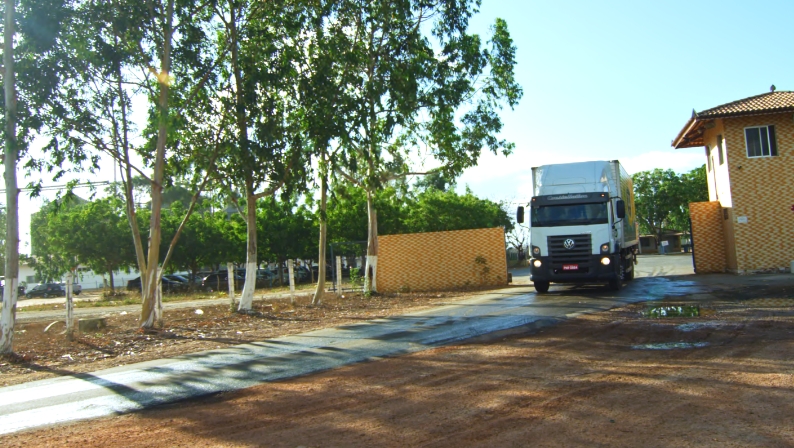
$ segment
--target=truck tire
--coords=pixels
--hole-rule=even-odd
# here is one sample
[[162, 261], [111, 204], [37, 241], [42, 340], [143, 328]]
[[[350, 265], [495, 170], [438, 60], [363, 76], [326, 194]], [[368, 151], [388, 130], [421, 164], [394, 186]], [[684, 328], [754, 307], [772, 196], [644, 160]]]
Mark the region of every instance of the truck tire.
[[635, 275], [635, 267], [632, 265], [630, 270], [625, 273], [624, 276], [624, 277], [626, 281], [630, 281], [634, 279]]
[[610, 289], [614, 291], [618, 291], [622, 289], [622, 281], [626, 274], [625, 271], [625, 266], [620, 262], [620, 266], [615, 278], [609, 281], [609, 285]]
[[544, 281], [534, 281], [533, 284], [535, 289], [537, 293], [544, 293], [548, 292], [550, 286], [550, 282]]

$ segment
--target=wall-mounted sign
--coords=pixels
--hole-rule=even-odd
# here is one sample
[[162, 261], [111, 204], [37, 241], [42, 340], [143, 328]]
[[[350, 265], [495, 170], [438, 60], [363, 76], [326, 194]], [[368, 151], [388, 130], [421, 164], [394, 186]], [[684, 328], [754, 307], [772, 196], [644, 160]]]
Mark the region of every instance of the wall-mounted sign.
[[742, 224], [744, 224], [748, 223], [748, 217], [746, 216], [741, 216], [737, 217], [737, 223]]

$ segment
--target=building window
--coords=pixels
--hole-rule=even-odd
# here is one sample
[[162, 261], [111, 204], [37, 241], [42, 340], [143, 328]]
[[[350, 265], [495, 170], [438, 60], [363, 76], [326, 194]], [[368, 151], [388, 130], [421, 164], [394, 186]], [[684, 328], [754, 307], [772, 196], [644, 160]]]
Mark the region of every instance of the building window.
[[710, 172], [712, 168], [711, 163], [710, 150], [708, 146], [705, 146], [705, 149], [707, 161], [707, 170]]
[[751, 127], [745, 128], [745, 135], [748, 157], [765, 157], [778, 155], [776, 144], [775, 131], [774, 126], [761, 126], [757, 127]]
[[723, 137], [721, 134], [717, 136], [717, 146], [719, 162], [719, 165], [723, 165], [724, 163], [723, 142]]

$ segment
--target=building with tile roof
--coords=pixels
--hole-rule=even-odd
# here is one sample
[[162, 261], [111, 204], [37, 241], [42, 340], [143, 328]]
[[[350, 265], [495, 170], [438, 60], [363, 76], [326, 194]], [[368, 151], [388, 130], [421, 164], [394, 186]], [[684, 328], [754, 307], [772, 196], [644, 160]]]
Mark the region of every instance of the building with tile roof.
[[790, 271], [794, 257], [794, 91], [774, 91], [774, 85], [771, 92], [731, 102], [699, 112], [694, 112], [672, 142], [673, 148], [703, 147], [707, 160], [707, 174], [710, 202], [690, 204], [696, 272], [732, 272], [740, 274]]

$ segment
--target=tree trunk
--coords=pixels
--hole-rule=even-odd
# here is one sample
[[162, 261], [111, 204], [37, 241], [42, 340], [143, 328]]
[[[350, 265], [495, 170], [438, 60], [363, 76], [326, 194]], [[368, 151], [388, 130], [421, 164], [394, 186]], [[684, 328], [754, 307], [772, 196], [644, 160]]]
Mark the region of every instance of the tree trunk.
[[238, 311], [251, 311], [255, 287], [257, 266], [257, 233], [256, 210], [256, 199], [253, 193], [249, 188], [253, 188], [252, 183], [247, 186], [248, 191], [246, 208], [247, 246], [246, 273], [245, 281], [243, 290], [241, 294]]
[[[235, 300], [235, 283], [233, 280], [234, 275], [228, 275], [230, 281], [226, 282], [228, 283], [228, 293], [230, 304], [231, 310], [236, 305]], [[227, 274], [230, 274], [234, 272], [234, 263], [230, 262], [227, 262]]]
[[[121, 65], [116, 63], [117, 89], [119, 104], [121, 110], [122, 132], [122, 138], [121, 140], [124, 162], [123, 166], [119, 161], [120, 168], [124, 170], [126, 177], [124, 179], [126, 215], [131, 229], [139, 272], [145, 273], [146, 261], [141, 234], [137, 223], [136, 210], [134, 199], [133, 177], [129, 152], [129, 138], [128, 134], [129, 130], [127, 116], [127, 108], [122, 81], [122, 72]], [[114, 37], [116, 45], [118, 45], [118, 38]], [[111, 291], [114, 291], [114, 286], [111, 282]], [[141, 275], [142, 286], [144, 279]]]
[[151, 212], [148, 256], [146, 268], [141, 277], [142, 281], [146, 279], [143, 295], [142, 311], [139, 323], [141, 328], [150, 329], [154, 326], [155, 310], [155, 295], [158, 282], [157, 275], [159, 264], [159, 249], [161, 237], [161, 223], [162, 191], [164, 175], [165, 151], [168, 130], [170, 59], [172, 35], [172, 24], [174, 0], [169, 0], [167, 6], [164, 34], [164, 45], [161, 62], [161, 71], [158, 77], [160, 89], [159, 108], [159, 123], [154, 172], [151, 191]]
[[16, 170], [17, 166], [18, 153], [16, 127], [17, 111], [15, 76], [14, 45], [15, 29], [14, 24], [15, 0], [5, 0], [5, 6], [3, 76], [4, 85], [5, 113], [6, 122], [4, 144], [4, 159], [6, 199], [6, 214], [5, 283], [3, 294], [3, 307], [0, 316], [0, 354], [11, 353], [13, 349], [13, 340], [16, 309], [18, 296], [19, 270], [19, 237], [18, 214], [18, 191]]
[[155, 305], [154, 310], [155, 322], [158, 327], [162, 328], [164, 323], [163, 322], [163, 317], [162, 294], [163, 294], [162, 287], [162, 277], [163, 271], [162, 267], [158, 267], [156, 280], [157, 284], [155, 291]]
[[320, 223], [319, 230], [318, 271], [317, 286], [312, 301], [313, 307], [321, 303], [325, 288], [326, 274], [326, 250], [327, 228], [327, 173], [322, 166], [325, 164], [324, 155], [325, 151], [323, 151], [320, 170], [321, 170], [321, 198], [319, 214]]
[[373, 197], [372, 193], [368, 191], [367, 196], [368, 224], [368, 237], [367, 248], [366, 265], [364, 275], [364, 293], [367, 294], [377, 293], [377, 268], [378, 248], [377, 239], [378, 235], [377, 230], [377, 212], [374, 206]]
[[68, 341], [72, 341], [74, 336], [74, 330], [73, 326], [74, 320], [73, 308], [72, 273], [71, 271], [67, 273], [66, 286], [66, 337]]
[[114, 277], [113, 270], [110, 270], [109, 276], [110, 280], [110, 285], [111, 295], [115, 294]]
[[[253, 179], [247, 178], [245, 182], [247, 205], [246, 221], [247, 233], [246, 278], [239, 304], [238, 311], [248, 311], [252, 310], [253, 295], [255, 287], [257, 264], [257, 243], [256, 200]], [[231, 62], [236, 89], [235, 94], [235, 112], [239, 144], [244, 151], [248, 148], [248, 135], [247, 112], [242, 71], [239, 64], [239, 39], [236, 18], [235, 2], [229, 1], [230, 11], [229, 29], [231, 40]]]

